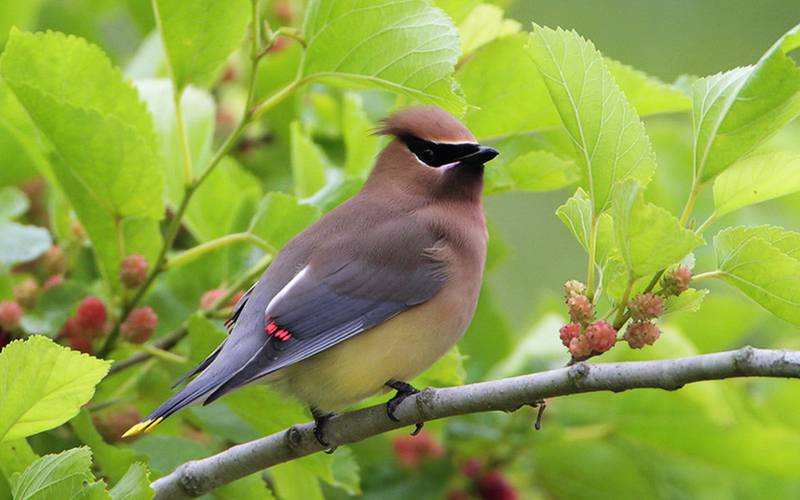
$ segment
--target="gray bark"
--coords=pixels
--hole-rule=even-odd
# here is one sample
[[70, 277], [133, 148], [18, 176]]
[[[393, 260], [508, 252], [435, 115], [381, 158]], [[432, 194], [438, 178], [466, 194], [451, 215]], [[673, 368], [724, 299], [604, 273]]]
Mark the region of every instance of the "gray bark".
[[[742, 377], [800, 378], [800, 351], [765, 350], [746, 347], [739, 350], [667, 360], [597, 364], [578, 363], [572, 366], [528, 375], [449, 388], [427, 389], [403, 402], [396, 411], [399, 422], [390, 421], [383, 404], [335, 416], [326, 424], [325, 435], [332, 447], [357, 442], [388, 431], [420, 422], [473, 413], [491, 411], [512, 411], [524, 405], [531, 405], [542, 399], [586, 392], [605, 391], [619, 392], [638, 388], [679, 389], [686, 384], [700, 381]], [[207, 458], [183, 464], [173, 472], [151, 483], [158, 499], [177, 499], [197, 497], [230, 482], [274, 465], [324, 450], [313, 435], [313, 423], [294, 425], [285, 430], [229, 449]]]

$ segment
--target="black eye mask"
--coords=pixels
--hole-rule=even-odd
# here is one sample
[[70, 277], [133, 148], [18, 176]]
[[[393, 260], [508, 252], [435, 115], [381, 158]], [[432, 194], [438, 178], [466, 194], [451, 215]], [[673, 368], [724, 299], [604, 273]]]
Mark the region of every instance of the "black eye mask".
[[473, 143], [458, 143], [454, 144], [430, 142], [413, 136], [407, 136], [400, 138], [420, 161], [432, 167], [438, 167], [459, 161], [479, 151], [480, 145]]

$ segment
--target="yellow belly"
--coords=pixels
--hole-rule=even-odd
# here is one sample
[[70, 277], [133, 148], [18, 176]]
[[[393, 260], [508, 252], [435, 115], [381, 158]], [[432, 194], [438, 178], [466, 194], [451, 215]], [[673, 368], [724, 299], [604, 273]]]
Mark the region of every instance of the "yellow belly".
[[472, 293], [458, 294], [452, 292], [457, 287], [447, 287], [428, 302], [412, 308], [381, 324], [308, 359], [279, 371], [267, 380], [279, 389], [323, 411], [335, 411], [351, 405], [385, 389], [386, 382], [393, 379], [407, 381], [420, 374], [442, 356], [461, 338], [474, 312], [476, 300]]

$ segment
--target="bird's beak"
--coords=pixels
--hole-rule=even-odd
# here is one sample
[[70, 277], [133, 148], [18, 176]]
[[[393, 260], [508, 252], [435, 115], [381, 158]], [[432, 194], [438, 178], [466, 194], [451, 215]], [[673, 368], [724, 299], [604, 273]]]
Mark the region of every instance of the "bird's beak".
[[458, 159], [458, 162], [476, 164], [483, 164], [493, 159], [500, 154], [498, 151], [490, 147], [484, 146], [479, 146], [478, 150]]

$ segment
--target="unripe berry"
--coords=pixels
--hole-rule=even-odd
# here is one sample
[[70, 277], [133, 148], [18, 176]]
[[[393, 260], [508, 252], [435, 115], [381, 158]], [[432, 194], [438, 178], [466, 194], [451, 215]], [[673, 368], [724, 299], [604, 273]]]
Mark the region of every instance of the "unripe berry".
[[284, 37], [278, 37], [274, 42], [272, 46], [270, 47], [269, 52], [276, 53], [280, 52], [285, 49], [288, 44], [288, 40]]
[[588, 340], [591, 347], [592, 351], [601, 353], [609, 350], [615, 345], [617, 336], [616, 330], [608, 323], [604, 321], [598, 321], [593, 323], [586, 328], [585, 336]]
[[4, 301], [0, 301], [0, 330], [11, 331], [16, 330], [19, 326], [23, 311], [21, 306], [17, 302], [6, 300]]
[[120, 280], [125, 287], [129, 289], [134, 289], [139, 287], [146, 280], [149, 267], [147, 260], [144, 256], [137, 254], [133, 254], [127, 256], [121, 261], [119, 271]]
[[570, 323], [559, 329], [560, 337], [562, 343], [565, 347], [569, 347], [571, 340], [580, 336], [582, 327], [579, 323]]
[[273, 5], [273, 11], [278, 19], [279, 20], [284, 23], [290, 23], [294, 14], [294, 10], [291, 5], [289, 1], [285, 0], [280, 0]]
[[684, 291], [688, 289], [692, 278], [692, 274], [688, 267], [684, 266], [680, 266], [665, 274], [664, 278], [662, 280], [662, 286], [666, 295], [679, 295]]
[[13, 286], [13, 295], [18, 304], [27, 309], [32, 308], [35, 304], [39, 289], [37, 282], [33, 278], [29, 278]]
[[158, 317], [151, 307], [146, 306], [134, 309], [120, 326], [120, 331], [123, 337], [130, 342], [139, 344], [147, 341], [152, 335], [157, 327]]
[[582, 295], [586, 295], [586, 286], [582, 283], [576, 280], [570, 280], [565, 283], [564, 286], [566, 298], [567, 300], [574, 296]]
[[520, 497], [514, 488], [501, 472], [497, 470], [487, 472], [479, 481], [477, 485], [478, 491], [482, 500], [516, 500]]
[[106, 328], [107, 313], [106, 308], [102, 301], [93, 295], [84, 299], [79, 305], [75, 314], [77, 325], [79, 327], [81, 336], [85, 336], [89, 338], [96, 338], [104, 335]]
[[470, 478], [474, 478], [478, 476], [482, 469], [482, 464], [480, 460], [476, 458], [470, 458], [462, 465], [461, 470], [463, 475]]
[[572, 357], [576, 360], [584, 360], [591, 356], [592, 352], [592, 346], [586, 335], [581, 335], [572, 339], [568, 347]]
[[581, 295], [577, 295], [569, 298], [567, 301], [570, 317], [572, 322], [581, 323], [586, 323], [590, 321], [594, 318], [594, 313], [592, 304], [588, 297]]
[[42, 257], [42, 263], [46, 272], [48, 275], [63, 274], [66, 270], [67, 266], [67, 262], [65, 253], [61, 247], [57, 245], [54, 245], [47, 250]]
[[637, 296], [629, 302], [628, 306], [630, 310], [632, 318], [636, 321], [643, 321], [652, 319], [661, 315], [664, 311], [664, 303], [662, 298], [652, 293], [645, 293]]
[[660, 335], [660, 330], [656, 325], [650, 322], [633, 322], [628, 326], [624, 335], [624, 339], [628, 342], [629, 346], [634, 349], [640, 349], [646, 345], [653, 345]]
[[215, 302], [216, 302], [225, 294], [225, 290], [220, 288], [216, 288], [208, 291], [201, 297], [200, 304], [201, 309], [205, 310], [209, 310]]

